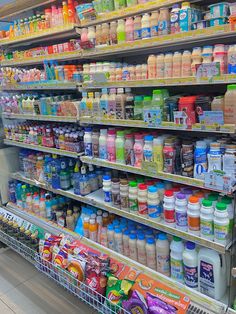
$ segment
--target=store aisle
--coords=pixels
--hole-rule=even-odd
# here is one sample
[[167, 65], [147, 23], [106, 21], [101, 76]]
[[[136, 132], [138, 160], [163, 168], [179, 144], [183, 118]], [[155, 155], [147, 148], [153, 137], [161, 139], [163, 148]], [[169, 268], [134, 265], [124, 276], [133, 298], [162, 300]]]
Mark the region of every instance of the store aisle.
[[58, 314], [62, 313], [73, 314], [93, 314], [98, 313], [77, 299], [44, 275], [40, 274], [33, 266], [12, 250], [7, 248], [5, 249], [0, 249], [0, 314], [10, 314], [14, 313], [19, 314]]

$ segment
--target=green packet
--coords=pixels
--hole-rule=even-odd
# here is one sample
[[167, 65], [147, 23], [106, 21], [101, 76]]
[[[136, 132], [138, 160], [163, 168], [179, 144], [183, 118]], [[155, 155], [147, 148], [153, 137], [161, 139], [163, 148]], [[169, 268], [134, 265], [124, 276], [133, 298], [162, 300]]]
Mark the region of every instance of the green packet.
[[118, 278], [111, 274], [107, 274], [108, 279], [107, 282], [106, 295], [107, 301], [106, 301], [108, 306], [112, 306], [111, 307], [115, 312], [119, 310], [119, 307], [122, 307], [122, 302], [128, 299], [128, 296], [131, 289], [134, 283], [134, 281], [124, 279], [122, 280], [118, 279]]

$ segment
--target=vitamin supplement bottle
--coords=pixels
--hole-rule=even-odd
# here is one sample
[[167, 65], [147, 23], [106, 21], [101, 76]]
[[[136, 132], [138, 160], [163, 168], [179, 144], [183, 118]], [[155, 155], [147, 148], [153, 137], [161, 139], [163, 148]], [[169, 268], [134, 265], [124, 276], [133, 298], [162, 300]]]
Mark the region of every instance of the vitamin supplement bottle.
[[182, 242], [181, 238], [174, 236], [170, 246], [170, 252], [171, 250], [170, 257], [170, 262], [171, 274], [171, 278], [181, 283], [184, 283], [184, 277], [183, 260], [183, 256], [184, 246]]
[[156, 247], [157, 267], [157, 272], [159, 272], [169, 277], [170, 275], [170, 245], [166, 235], [167, 234], [161, 233], [157, 236]]
[[214, 228], [213, 224], [214, 214], [214, 209], [210, 200], [204, 199], [202, 202], [201, 208], [200, 211], [200, 234], [202, 238], [212, 240], [214, 239]]
[[196, 244], [187, 240], [185, 249], [183, 252], [184, 275], [184, 282], [186, 286], [196, 290], [198, 290], [198, 254], [196, 250]]

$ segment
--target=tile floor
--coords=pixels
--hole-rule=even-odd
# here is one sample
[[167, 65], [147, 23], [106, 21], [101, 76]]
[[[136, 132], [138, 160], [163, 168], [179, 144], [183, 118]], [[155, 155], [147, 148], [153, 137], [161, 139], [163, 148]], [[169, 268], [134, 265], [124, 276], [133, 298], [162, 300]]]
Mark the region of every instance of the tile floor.
[[3, 314], [79, 314], [93, 314], [98, 313], [72, 295], [67, 292], [62, 288], [42, 274], [41, 274], [28, 262], [19, 255], [10, 249], [6, 248], [7, 249], [0, 249], [0, 313]]

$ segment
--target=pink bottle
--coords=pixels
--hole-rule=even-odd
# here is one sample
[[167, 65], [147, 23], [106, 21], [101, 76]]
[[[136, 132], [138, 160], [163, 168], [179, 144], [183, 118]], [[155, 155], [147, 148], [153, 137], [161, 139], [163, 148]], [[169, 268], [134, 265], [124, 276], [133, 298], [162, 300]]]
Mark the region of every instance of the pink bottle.
[[107, 149], [108, 161], [113, 162], [117, 161], [116, 160], [116, 148], [115, 144], [116, 132], [115, 130], [108, 130], [107, 145]]
[[88, 29], [86, 28], [82, 28], [81, 39], [81, 43], [85, 43], [88, 42]]
[[144, 147], [143, 136], [140, 134], [135, 134], [135, 138], [134, 151], [135, 161], [134, 166], [140, 168], [141, 168], [143, 159], [143, 145]]
[[126, 42], [130, 42], [134, 41], [134, 21], [132, 17], [130, 17], [126, 19], [125, 25], [126, 41]]

